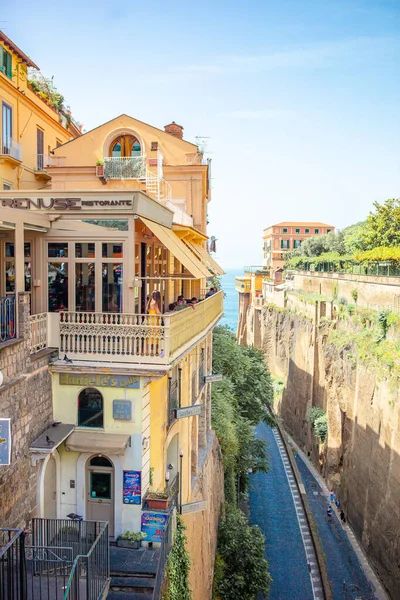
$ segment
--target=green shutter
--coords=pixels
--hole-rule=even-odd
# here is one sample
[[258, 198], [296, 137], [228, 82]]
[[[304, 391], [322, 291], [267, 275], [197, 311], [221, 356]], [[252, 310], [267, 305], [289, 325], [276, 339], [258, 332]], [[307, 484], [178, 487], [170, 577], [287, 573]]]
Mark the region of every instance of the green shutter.
[[0, 46], [0, 71], [4, 72], [4, 50], [2, 46]]
[[10, 53], [6, 52], [6, 76], [12, 79], [12, 57]]

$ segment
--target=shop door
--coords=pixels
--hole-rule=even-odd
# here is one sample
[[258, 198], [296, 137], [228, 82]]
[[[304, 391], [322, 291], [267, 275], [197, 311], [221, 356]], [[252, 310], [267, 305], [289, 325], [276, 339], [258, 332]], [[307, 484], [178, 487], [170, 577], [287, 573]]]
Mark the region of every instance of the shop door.
[[56, 462], [54, 458], [50, 458], [46, 466], [44, 478], [44, 511], [43, 518], [54, 519], [57, 517], [56, 512]]
[[111, 462], [105, 457], [94, 457], [88, 462], [87, 473], [87, 519], [97, 521], [109, 521], [109, 536], [114, 537], [114, 469]]

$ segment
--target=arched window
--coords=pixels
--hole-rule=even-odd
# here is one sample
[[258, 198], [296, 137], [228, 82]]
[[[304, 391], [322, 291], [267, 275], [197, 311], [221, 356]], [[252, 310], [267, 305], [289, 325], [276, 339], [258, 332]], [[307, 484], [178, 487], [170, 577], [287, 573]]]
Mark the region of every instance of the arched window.
[[141, 147], [139, 142], [134, 136], [130, 135], [122, 135], [117, 138], [111, 143], [110, 148], [110, 157], [135, 157], [141, 155]]
[[113, 466], [110, 460], [103, 456], [94, 456], [90, 461], [90, 466], [101, 467], [107, 467], [112, 468]]
[[85, 427], [94, 427], [103, 428], [103, 398], [101, 394], [97, 389], [91, 388], [86, 388], [80, 392], [78, 400], [78, 426]]

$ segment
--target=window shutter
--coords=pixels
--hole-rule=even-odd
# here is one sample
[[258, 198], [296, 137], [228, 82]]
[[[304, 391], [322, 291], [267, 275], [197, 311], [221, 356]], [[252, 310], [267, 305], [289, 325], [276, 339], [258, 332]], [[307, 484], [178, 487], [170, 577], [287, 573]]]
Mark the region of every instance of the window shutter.
[[0, 71], [4, 72], [4, 50], [2, 46], [0, 46]]
[[10, 53], [7, 52], [5, 53], [6, 57], [6, 75], [10, 78], [12, 79], [12, 57]]

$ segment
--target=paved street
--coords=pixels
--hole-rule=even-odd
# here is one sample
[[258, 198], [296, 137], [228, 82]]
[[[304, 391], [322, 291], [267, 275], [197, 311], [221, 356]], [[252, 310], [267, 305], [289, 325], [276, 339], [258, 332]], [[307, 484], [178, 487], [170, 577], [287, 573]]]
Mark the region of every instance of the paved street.
[[305, 549], [294, 503], [284, 465], [277, 443], [272, 430], [264, 424], [257, 425], [257, 436], [267, 441], [270, 455], [271, 468], [268, 474], [255, 474], [250, 481], [253, 487], [250, 492], [250, 516], [251, 524], [258, 524], [266, 538], [266, 544], [265, 555], [269, 562], [271, 575], [273, 579], [269, 596], [269, 600], [311, 600], [313, 596], [310, 575], [307, 564]]
[[374, 592], [363, 571], [359, 561], [336, 514], [332, 518], [332, 522], [328, 522], [326, 512], [328, 501], [326, 494], [312, 474], [301, 457], [297, 453], [296, 460], [308, 496], [327, 560], [327, 568], [333, 595], [333, 600], [343, 600], [343, 582], [345, 581], [359, 587], [359, 593], [355, 587], [347, 593], [348, 600], [353, 600], [358, 595], [364, 600], [369, 600], [375, 598]]

